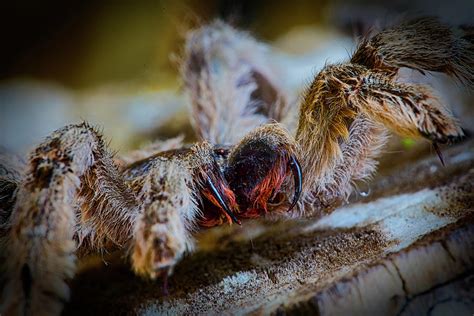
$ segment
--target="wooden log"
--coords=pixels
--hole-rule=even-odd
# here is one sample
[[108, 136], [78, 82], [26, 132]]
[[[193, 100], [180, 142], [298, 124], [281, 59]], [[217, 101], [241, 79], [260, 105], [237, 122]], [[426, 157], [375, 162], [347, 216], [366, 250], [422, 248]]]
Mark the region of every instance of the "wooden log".
[[474, 149], [472, 141], [450, 148], [445, 154], [447, 165], [444, 169], [433, 156], [390, 170], [372, 183], [369, 196], [357, 196], [353, 202], [320, 219], [310, 219], [272, 223], [260, 221], [246, 222], [243, 228], [238, 227], [215, 229], [203, 233], [200, 239], [201, 250], [181, 261], [170, 281], [170, 295], [163, 298], [160, 282], [142, 281], [129, 272], [127, 265], [117, 263], [118, 258], [110, 258], [112, 264], [106, 267], [94, 260], [83, 263], [81, 271], [72, 284], [72, 301], [67, 307], [66, 314], [82, 314], [86, 311], [97, 313], [112, 313], [123, 312], [146, 315], [163, 314], [293, 314], [306, 313], [326, 315], [352, 314], [359, 315], [374, 314], [405, 315], [452, 312], [471, 315], [474, 308], [474, 189]]

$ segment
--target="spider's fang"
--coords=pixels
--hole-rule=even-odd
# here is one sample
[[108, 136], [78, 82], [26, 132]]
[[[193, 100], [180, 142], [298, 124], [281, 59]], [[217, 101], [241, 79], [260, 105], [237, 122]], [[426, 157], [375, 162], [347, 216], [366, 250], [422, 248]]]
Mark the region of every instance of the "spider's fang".
[[441, 163], [443, 166], [444, 168], [445, 164], [444, 159], [441, 151], [437, 143], [433, 142], [433, 147], [439, 158]]
[[233, 213], [225, 202], [221, 195], [218, 191], [213, 183], [210, 178], [208, 176], [207, 181], [213, 195], [219, 204], [222, 209], [229, 215], [233, 222], [239, 225], [241, 225], [241, 224], [240, 220], [238, 220], [234, 213]]
[[298, 161], [294, 155], [291, 155], [289, 163], [289, 165], [292, 171], [294, 178], [294, 184], [295, 188], [294, 197], [292, 202], [288, 210], [288, 212], [292, 210], [297, 203], [300, 197], [302, 190], [302, 174], [301, 167]]
[[164, 271], [164, 273], [162, 277], [162, 283], [163, 281], [162, 288], [162, 293], [164, 297], [168, 297], [169, 295], [168, 282], [169, 272], [169, 268], [165, 268]]

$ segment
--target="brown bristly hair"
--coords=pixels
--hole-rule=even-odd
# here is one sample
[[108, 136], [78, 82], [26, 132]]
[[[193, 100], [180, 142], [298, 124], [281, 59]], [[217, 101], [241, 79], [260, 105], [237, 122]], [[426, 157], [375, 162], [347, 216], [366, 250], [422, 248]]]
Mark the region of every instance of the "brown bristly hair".
[[395, 74], [399, 68], [404, 67], [414, 69], [424, 73], [425, 71], [442, 72], [457, 79], [466, 85], [474, 87], [474, 32], [472, 27], [452, 27], [444, 24], [434, 17], [423, 17], [409, 20], [362, 40], [351, 59], [351, 63], [363, 65], [368, 68], [380, 71], [385, 71]]
[[[325, 66], [307, 89], [300, 110], [299, 124], [296, 137], [305, 174], [304, 185], [305, 191], [326, 191], [325, 186], [331, 181], [341, 182], [334, 178], [336, 166], [353, 165], [353, 169], [349, 168], [343, 172], [344, 168], [339, 167], [339, 176], [361, 179], [360, 175], [368, 172], [359, 172], [355, 166], [363, 166], [370, 163], [380, 150], [386, 136], [377, 129], [361, 129], [355, 128], [349, 133], [351, 125], [358, 114], [362, 114], [367, 118], [384, 125], [396, 133], [405, 136], [427, 138], [435, 144], [454, 141], [462, 137], [463, 133], [458, 122], [428, 86], [396, 82], [399, 67], [407, 67], [423, 72], [428, 71], [443, 72], [472, 87], [474, 82], [474, 44], [471, 27], [455, 28], [449, 27], [432, 18], [420, 18], [405, 22], [395, 27], [387, 29], [371, 37], [362, 40], [349, 62], [340, 64]], [[352, 153], [344, 155], [342, 149], [354, 139], [360, 138], [362, 132], [367, 141], [377, 146], [361, 147], [359, 154], [353, 151], [358, 147], [352, 147]], [[359, 157], [361, 163], [353, 164], [349, 163], [355, 156]], [[350, 189], [339, 187], [340, 192], [350, 192]]]
[[273, 119], [279, 121], [288, 113], [288, 99], [272, 65], [268, 60], [269, 47], [256, 41], [246, 33], [235, 29], [222, 21], [218, 20], [208, 25], [197, 29], [187, 35], [185, 49], [180, 68], [191, 107], [191, 115], [192, 123], [200, 139], [219, 144], [235, 144], [247, 133], [257, 126]]

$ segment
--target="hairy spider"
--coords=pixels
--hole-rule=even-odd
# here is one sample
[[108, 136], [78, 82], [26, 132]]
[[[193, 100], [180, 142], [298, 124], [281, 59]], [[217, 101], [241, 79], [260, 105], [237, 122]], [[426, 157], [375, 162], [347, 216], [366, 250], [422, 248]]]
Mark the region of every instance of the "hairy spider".
[[386, 128], [404, 136], [428, 138], [433, 144], [450, 142], [464, 135], [457, 122], [427, 86], [397, 82], [398, 68], [406, 67], [421, 71], [443, 72], [472, 87], [474, 83], [474, 38], [472, 28], [450, 28], [431, 17], [411, 20], [362, 40], [349, 62], [325, 66], [316, 76], [305, 92], [298, 110], [282, 86], [274, 67], [267, 57], [267, 47], [247, 35], [219, 21], [189, 32], [180, 68], [186, 92], [189, 97], [193, 127], [201, 141], [190, 146], [183, 145], [179, 139], [156, 145], [116, 159], [107, 149], [101, 135], [86, 123], [67, 126], [56, 131], [31, 152], [24, 172], [2, 160], [0, 172], [0, 233], [5, 261], [1, 310], [4, 315], [58, 314], [70, 296], [66, 281], [74, 276], [76, 250], [97, 250], [123, 249], [128, 252], [133, 270], [145, 278], [167, 277], [185, 252], [193, 249], [193, 232], [200, 227], [210, 227], [227, 223], [241, 223], [242, 219], [282, 216], [317, 216], [330, 211], [348, 198], [354, 181], [366, 179], [374, 172], [377, 157], [387, 138]]

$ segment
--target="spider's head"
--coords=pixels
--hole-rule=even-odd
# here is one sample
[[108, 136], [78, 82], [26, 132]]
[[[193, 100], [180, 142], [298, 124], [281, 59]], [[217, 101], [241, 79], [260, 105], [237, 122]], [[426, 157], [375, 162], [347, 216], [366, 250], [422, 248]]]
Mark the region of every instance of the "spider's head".
[[[301, 193], [302, 179], [301, 168], [294, 153], [293, 141], [286, 131], [276, 124], [268, 124], [258, 129], [243, 139], [240, 143], [230, 154], [225, 175], [231, 189], [235, 195], [239, 208], [237, 216], [241, 218], [255, 218], [276, 210], [281, 210], [281, 206], [288, 206], [284, 210], [289, 212], [296, 204]], [[293, 178], [294, 193], [292, 199], [290, 196], [291, 178]]]

